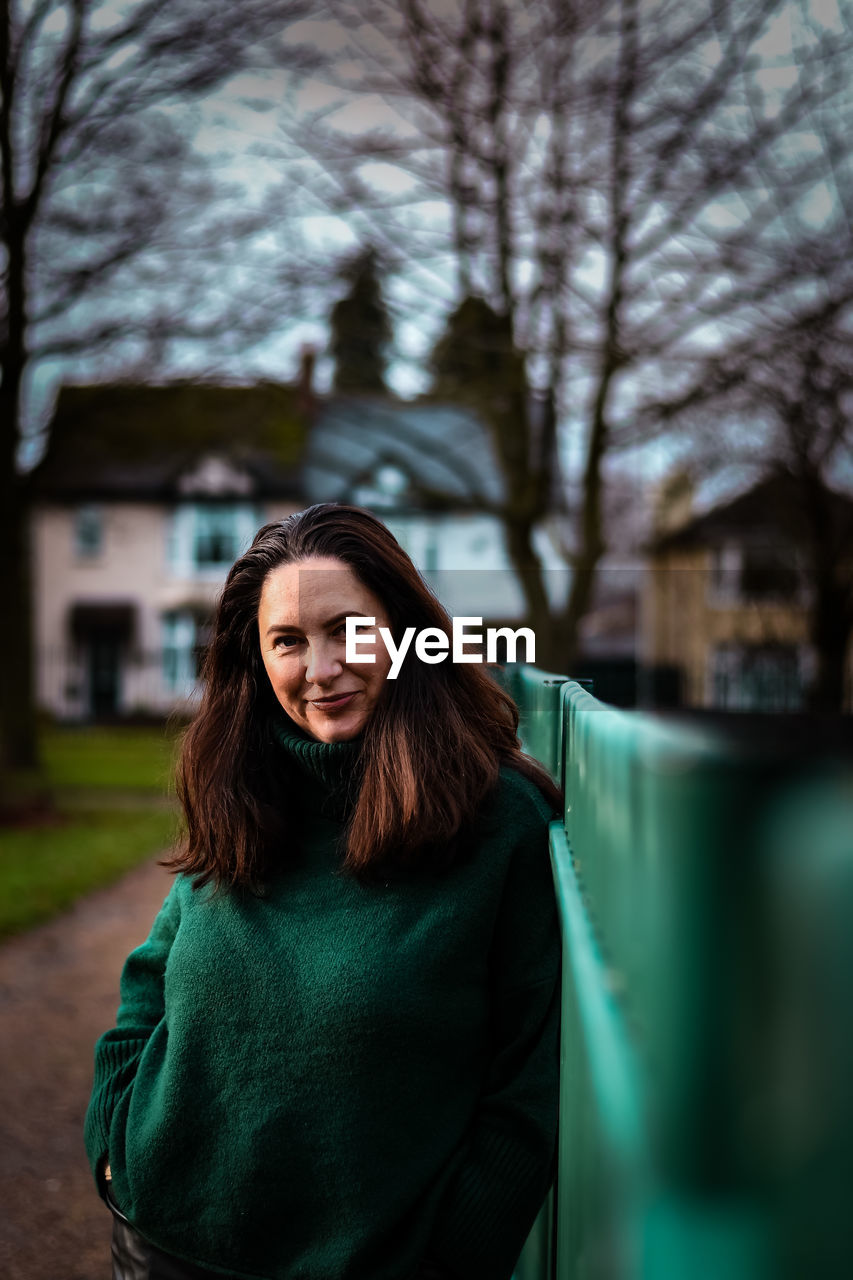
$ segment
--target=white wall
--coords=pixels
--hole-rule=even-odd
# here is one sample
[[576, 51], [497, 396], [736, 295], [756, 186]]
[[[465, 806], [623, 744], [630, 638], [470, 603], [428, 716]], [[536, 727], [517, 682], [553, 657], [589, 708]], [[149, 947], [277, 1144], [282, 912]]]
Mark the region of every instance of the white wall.
[[[103, 536], [100, 554], [82, 557], [75, 548], [75, 506], [39, 505], [33, 514], [34, 635], [37, 657], [37, 697], [41, 707], [63, 718], [84, 715], [87, 706], [84, 669], [72, 646], [69, 617], [74, 604], [134, 604], [136, 621], [132, 652], [127, 655], [122, 670], [120, 701], [121, 711], [169, 711], [175, 704], [175, 695], [165, 687], [158, 659], [162, 644], [162, 614], [194, 603], [201, 609], [212, 606], [226, 576], [227, 567], [194, 572], [187, 562], [181, 569], [169, 546], [174, 506], [119, 502], [101, 504]], [[270, 503], [258, 509], [258, 523], [282, 518], [298, 508], [296, 503]]]

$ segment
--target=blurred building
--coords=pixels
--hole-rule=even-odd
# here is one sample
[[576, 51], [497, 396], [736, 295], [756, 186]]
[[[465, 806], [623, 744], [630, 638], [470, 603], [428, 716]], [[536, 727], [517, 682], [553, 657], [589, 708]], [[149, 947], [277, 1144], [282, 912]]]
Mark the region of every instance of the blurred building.
[[487, 432], [472, 413], [454, 406], [362, 394], [313, 396], [310, 355], [296, 385], [223, 386], [186, 382], [156, 386], [123, 384], [64, 387], [58, 398], [45, 457], [33, 475], [33, 550], [38, 702], [41, 708], [62, 719], [160, 714], [188, 706], [198, 691], [199, 656], [207, 640], [215, 599], [230, 566], [261, 525], [317, 501], [353, 502], [373, 509], [389, 525], [451, 612], [483, 616], [485, 626], [521, 617], [524, 605], [505, 552], [501, 524], [494, 511], [504, 491]]
[[113, 385], [63, 387], [58, 399], [46, 455], [34, 474], [33, 555], [38, 702], [41, 707], [64, 719], [168, 712], [190, 700], [196, 688], [199, 652], [206, 640], [215, 597], [234, 558], [247, 547], [261, 522], [282, 517], [300, 506], [299, 468], [305, 433], [294, 388], [271, 384], [235, 388], [179, 383], [163, 386]]
[[[502, 522], [496, 511], [505, 499], [505, 485], [489, 434], [470, 409], [432, 399], [405, 402], [380, 394], [356, 393], [332, 395], [319, 404], [308, 436], [302, 477], [306, 502], [334, 501], [355, 503], [373, 510], [387, 524], [451, 614], [481, 616], [485, 626], [520, 620], [525, 612], [524, 598], [506, 552]], [[539, 539], [539, 551], [552, 574], [565, 573], [565, 565], [544, 529]]]
[[[810, 638], [809, 613], [813, 598], [796, 498], [790, 478], [774, 475], [733, 499], [693, 516], [682, 492], [676, 505], [659, 512], [658, 531], [649, 548], [648, 570], [642, 576], [639, 656], [644, 670], [677, 676], [678, 700], [688, 706], [745, 711], [795, 711], [801, 709], [816, 663]], [[827, 490], [836, 526], [853, 528], [853, 500]], [[847, 648], [847, 705], [849, 709], [853, 653]], [[847, 543], [848, 572], [853, 564], [853, 546]]]

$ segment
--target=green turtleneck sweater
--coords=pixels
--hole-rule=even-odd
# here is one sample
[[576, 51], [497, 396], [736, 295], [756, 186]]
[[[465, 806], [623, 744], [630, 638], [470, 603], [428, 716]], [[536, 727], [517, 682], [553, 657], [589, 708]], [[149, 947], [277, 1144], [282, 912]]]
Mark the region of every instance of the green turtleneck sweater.
[[147, 939], [124, 964], [117, 1024], [96, 1045], [94, 1087], [86, 1122], [86, 1146], [95, 1175], [109, 1157], [113, 1196], [136, 1230], [162, 1250], [227, 1275], [268, 1280], [406, 1280], [425, 1256], [462, 1280], [508, 1278], [549, 1183], [555, 1144], [558, 1072], [558, 930], [546, 839], [549, 807], [533, 784], [507, 769], [481, 815], [470, 855], [442, 875], [416, 874], [368, 885], [340, 872], [340, 839], [357, 745], [313, 743], [293, 729], [279, 729], [284, 766], [297, 772], [301, 817], [287, 863], [261, 896], [201, 888], [178, 876]]

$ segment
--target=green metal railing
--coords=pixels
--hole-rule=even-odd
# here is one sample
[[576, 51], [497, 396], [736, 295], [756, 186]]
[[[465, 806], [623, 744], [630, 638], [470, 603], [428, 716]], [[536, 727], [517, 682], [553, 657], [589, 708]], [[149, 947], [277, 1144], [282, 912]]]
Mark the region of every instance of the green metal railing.
[[565, 787], [565, 816], [551, 827], [551, 850], [564, 944], [561, 1112], [557, 1185], [519, 1261], [515, 1280], [697, 1280], [834, 1280], [853, 1275], [853, 1054], [853, 782], [849, 767], [756, 749], [715, 732], [606, 707], [574, 682], [522, 667], [506, 681], [520, 707], [522, 741]]

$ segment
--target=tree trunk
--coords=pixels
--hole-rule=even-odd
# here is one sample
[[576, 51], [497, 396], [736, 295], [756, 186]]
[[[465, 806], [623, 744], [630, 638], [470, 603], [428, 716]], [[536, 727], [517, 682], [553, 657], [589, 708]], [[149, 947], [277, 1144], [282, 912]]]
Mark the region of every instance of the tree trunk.
[[853, 630], [853, 622], [846, 599], [835, 589], [818, 581], [815, 585], [815, 598], [811, 622], [812, 641], [816, 659], [816, 672], [807, 693], [807, 704], [810, 711], [823, 714], [839, 714], [844, 710], [846, 677], [846, 660]]
[[545, 586], [543, 568], [532, 544], [533, 522], [527, 519], [508, 520], [505, 527], [508, 555], [524, 595], [528, 622], [536, 638], [536, 666], [557, 672], [563, 672], [566, 665], [558, 634], [557, 621], [552, 614]]
[[7, 340], [0, 356], [0, 573], [4, 586], [3, 624], [0, 628], [0, 766], [5, 771], [34, 769], [38, 763], [38, 755], [34, 698], [31, 572], [27, 487], [16, 466], [23, 377], [26, 361], [24, 284], [25, 262], [24, 230], [11, 223], [7, 239]]
[[596, 391], [592, 408], [589, 439], [583, 481], [583, 500], [578, 551], [573, 559], [573, 574], [568, 601], [560, 623], [568, 662], [575, 664], [580, 624], [590, 608], [599, 564], [605, 552], [602, 464], [609, 444], [609, 405], [614, 379], [625, 361], [622, 346], [622, 316], [631, 214], [630, 192], [631, 178], [630, 142], [634, 133], [630, 112], [635, 92], [638, 49], [638, 0], [623, 0], [620, 8], [619, 63], [611, 128], [610, 169], [610, 226], [609, 237], [610, 277], [605, 318], [605, 336]]
[[[580, 525], [579, 548], [573, 559], [571, 584], [567, 603], [559, 622], [559, 632], [567, 663], [574, 665], [578, 655], [580, 626], [591, 605], [598, 565], [605, 551], [603, 520], [603, 490], [602, 463], [606, 451], [608, 434], [607, 405], [618, 362], [609, 351], [601, 374], [592, 416], [591, 431], [583, 482], [583, 501]], [[613, 328], [616, 323], [614, 311]]]
[[[8, 431], [4, 426], [3, 435], [4, 453], [0, 486], [0, 575], [4, 584], [3, 625], [0, 629], [0, 746], [0, 758], [4, 769], [30, 769], [37, 766], [38, 760], [33, 685], [31, 578], [28, 509], [24, 482], [15, 472], [14, 453], [9, 457], [7, 439]], [[4, 369], [3, 385], [0, 389], [0, 417], [15, 412], [17, 397], [7, 383], [7, 373]]]

